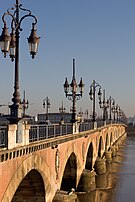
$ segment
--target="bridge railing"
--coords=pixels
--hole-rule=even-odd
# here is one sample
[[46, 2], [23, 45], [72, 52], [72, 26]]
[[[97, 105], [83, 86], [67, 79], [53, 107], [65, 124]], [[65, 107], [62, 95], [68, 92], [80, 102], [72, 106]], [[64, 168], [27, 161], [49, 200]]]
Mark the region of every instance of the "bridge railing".
[[57, 124], [53, 125], [31, 125], [31, 127], [29, 131], [29, 142], [37, 141], [40, 140], [45, 139], [52, 138], [63, 135], [72, 134], [73, 128], [72, 129], [72, 124], [68, 123], [70, 124], [65, 124], [61, 125]]
[[[74, 133], [73, 132], [73, 127], [72, 123], [67, 123], [69, 124], [64, 124], [60, 125], [60, 124], [49, 125], [43, 124], [31, 125], [29, 132], [29, 142], [33, 142], [36, 141], [50, 138], [54, 138], [58, 136], [70, 134]], [[92, 122], [86, 122], [78, 123], [78, 132], [81, 132], [90, 130], [95, 129], [101, 127], [105, 125], [105, 122], [100, 120], [94, 123]], [[107, 121], [106, 124], [110, 124], [110, 121]]]
[[80, 123], [79, 130], [79, 132], [90, 130], [98, 128], [109, 124], [113, 122], [109, 120], [104, 121], [102, 120], [97, 120], [95, 123], [91, 122], [84, 122]]
[[[55, 137], [69, 134], [73, 134], [73, 130], [76, 133], [90, 130], [99, 128], [106, 125], [110, 124], [110, 121], [106, 121], [106, 122], [99, 120], [98, 121], [94, 123], [92, 122], [87, 122], [77, 123], [75, 129], [76, 127], [75, 131], [72, 123], [62, 124], [47, 125], [43, 124], [31, 125], [29, 131], [28, 136], [28, 140], [29, 142], [33, 142], [45, 139], [51, 138], [55, 138]], [[8, 143], [8, 125], [4, 125], [6, 126], [0, 126], [0, 148], [4, 148], [7, 147]], [[113, 124], [117, 123], [115, 121], [115, 123], [111, 122]]]
[[0, 148], [6, 147], [7, 145], [8, 131], [8, 127], [6, 126], [0, 126]]
[[81, 124], [80, 122], [79, 128], [79, 132], [87, 131], [88, 130], [92, 130], [94, 127], [93, 122], [82, 122]]

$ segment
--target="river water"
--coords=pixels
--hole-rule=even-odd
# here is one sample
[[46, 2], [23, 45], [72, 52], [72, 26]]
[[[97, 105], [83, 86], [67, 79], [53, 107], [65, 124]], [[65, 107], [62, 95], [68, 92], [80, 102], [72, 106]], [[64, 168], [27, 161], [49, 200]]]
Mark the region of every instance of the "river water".
[[117, 156], [113, 158], [113, 163], [107, 165], [107, 173], [103, 175], [97, 176], [96, 177], [96, 189], [88, 193], [80, 193], [76, 196], [78, 197], [77, 202], [135, 202], [135, 136], [128, 136], [126, 141], [123, 146], [120, 147], [117, 153]]

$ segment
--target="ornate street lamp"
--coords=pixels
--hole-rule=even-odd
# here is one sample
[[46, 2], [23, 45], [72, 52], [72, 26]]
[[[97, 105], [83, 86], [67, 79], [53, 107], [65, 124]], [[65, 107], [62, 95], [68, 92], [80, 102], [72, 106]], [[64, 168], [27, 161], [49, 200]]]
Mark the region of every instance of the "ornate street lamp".
[[63, 102], [62, 100], [62, 105], [59, 109], [59, 113], [60, 113], [62, 117], [61, 120], [62, 125], [64, 122], [63, 114], [64, 114], [66, 110], [64, 106], [63, 107]]
[[103, 101], [101, 101], [101, 96], [99, 99], [99, 105], [102, 110], [103, 108], [103, 121], [106, 121], [107, 117], [107, 109], [109, 106], [109, 101], [107, 100], [106, 102], [105, 95], [105, 90], [103, 90]]
[[93, 106], [92, 119], [94, 123], [96, 120], [96, 115], [95, 108], [96, 102], [95, 104], [95, 99], [96, 95], [95, 97], [96, 88], [99, 88], [98, 94], [99, 100], [101, 96], [101, 87], [94, 79], [92, 83], [90, 86], [90, 93], [89, 91], [90, 98], [93, 102]]
[[111, 122], [112, 119], [112, 111], [114, 107], [115, 104], [115, 100], [110, 96], [108, 100], [109, 107], [110, 111], [109, 118]]
[[112, 112], [114, 113], [114, 121], [126, 123], [124, 124], [127, 124], [127, 120], [126, 116], [123, 111], [123, 109], [122, 111], [120, 107], [117, 103], [117, 105], [115, 105], [115, 101], [112, 108]]
[[[9, 119], [11, 123], [17, 123], [22, 117], [22, 109], [20, 96], [19, 89], [19, 49], [20, 33], [22, 30], [21, 26], [22, 22], [25, 18], [30, 17], [34, 19], [34, 23], [33, 21], [32, 26], [30, 37], [29, 35], [28, 41], [29, 45], [30, 53], [32, 56], [32, 58], [34, 58], [37, 52], [39, 41], [40, 39], [41, 38], [36, 35], [36, 29], [35, 27], [37, 23], [37, 19], [33, 14], [32, 16], [31, 11], [22, 7], [22, 4], [19, 3], [19, 0], [16, 0], [16, 3], [13, 8], [7, 10], [7, 12], [3, 14], [2, 19], [4, 25], [2, 33], [0, 37], [0, 44], [1, 50], [6, 58], [8, 52], [12, 62], [13, 61], [15, 60], [15, 72], [14, 91], [12, 100], [13, 104], [11, 105], [10, 106], [10, 119]], [[6, 21], [5, 18], [6, 16], [10, 16], [11, 18], [11, 34], [9, 34]], [[24, 11], [28, 13], [20, 18], [20, 11]]]
[[21, 101], [23, 112], [22, 117], [25, 117], [26, 115], [26, 109], [28, 109], [29, 103], [27, 99], [26, 101], [25, 94], [25, 89], [24, 91], [24, 95], [22, 103]]
[[117, 119], [116, 119], [118, 123], [120, 116], [120, 106], [118, 105], [116, 105], [116, 111]]
[[[118, 112], [119, 108], [118, 103], [116, 106], [115, 104], [115, 100], [114, 103], [112, 107], [112, 111], [114, 115], [114, 122], [117, 121], [118, 121]], [[117, 114], [117, 118], [116, 116]]]
[[[64, 91], [66, 96], [70, 101], [71, 99], [73, 103], [72, 108], [72, 117], [71, 122], [74, 123], [77, 121], [76, 116], [76, 100], [79, 100], [82, 96], [84, 89], [84, 85], [81, 77], [80, 82], [79, 84], [76, 83], [75, 72], [75, 59], [73, 59], [73, 75], [72, 80], [70, 86], [67, 79], [66, 77], [65, 82], [63, 86], [64, 87]], [[79, 86], [79, 93], [77, 93], [78, 89]], [[70, 91], [72, 92], [69, 92], [69, 87], [70, 87]]]
[[50, 101], [48, 97], [46, 97], [43, 101], [43, 108], [47, 107], [46, 108], [46, 122], [48, 125], [48, 113], [50, 106]]

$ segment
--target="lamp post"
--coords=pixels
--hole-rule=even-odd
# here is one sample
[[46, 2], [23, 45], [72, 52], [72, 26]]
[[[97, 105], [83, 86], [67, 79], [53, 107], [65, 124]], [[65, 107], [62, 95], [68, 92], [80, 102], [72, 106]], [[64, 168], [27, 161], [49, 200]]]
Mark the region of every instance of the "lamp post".
[[124, 118], [124, 112], [120, 109], [122, 108], [119, 108], [119, 112], [118, 115], [119, 113], [118, 117], [118, 121], [121, 122], [122, 122], [122, 118]]
[[47, 107], [46, 108], [46, 123], [48, 123], [48, 113], [50, 106], [50, 101], [48, 97], [46, 97], [43, 101], [43, 108]]
[[112, 119], [112, 112], [115, 102], [115, 100], [110, 96], [108, 100], [109, 107], [110, 111], [109, 118], [111, 122]]
[[95, 101], [96, 95], [95, 97], [96, 88], [99, 88], [98, 95], [99, 99], [101, 96], [101, 87], [94, 79], [92, 83], [90, 86], [90, 93], [89, 91], [90, 98], [93, 102], [93, 106], [92, 119], [94, 123], [96, 120], [96, 114], [95, 110], [96, 102], [95, 104], [96, 99]]
[[106, 121], [107, 117], [107, 109], [109, 106], [109, 104], [108, 99], [106, 102], [105, 95], [105, 90], [103, 90], [103, 101], [101, 101], [101, 96], [99, 99], [99, 104], [101, 109], [103, 109], [103, 121]]
[[[114, 115], [114, 123], [118, 118], [118, 114], [117, 114], [118, 106], [119, 105], [115, 105], [115, 100], [114, 103], [112, 107], [112, 111]], [[116, 116], [116, 114], [117, 115], [117, 119]]]
[[[31, 11], [22, 7], [22, 4], [19, 3], [19, 0], [16, 0], [16, 3], [13, 8], [7, 10], [7, 12], [3, 14], [2, 19], [4, 25], [2, 33], [0, 37], [0, 44], [1, 50], [3, 53], [5, 58], [8, 52], [12, 62], [15, 60], [15, 74], [14, 87], [14, 91], [12, 100], [13, 104], [11, 105], [10, 106], [10, 119], [9, 119], [11, 123], [17, 123], [22, 117], [22, 113], [21, 100], [19, 90], [19, 53], [20, 37], [20, 33], [22, 30], [22, 26], [21, 28], [22, 22], [23, 20], [29, 17], [33, 18], [34, 22], [33, 21], [32, 26], [31, 33], [28, 39], [30, 55], [34, 58], [37, 52], [40, 37], [37, 37], [36, 33], [36, 29], [37, 19], [34, 15], [31, 14]], [[5, 19], [7, 16], [11, 17], [11, 33], [9, 34], [7, 26], [7, 23]], [[27, 13], [27, 14], [22, 16], [20, 19], [20, 11], [28, 12]]]
[[[82, 96], [82, 94], [84, 90], [84, 85], [81, 77], [80, 82], [79, 84], [76, 83], [75, 72], [75, 59], [73, 59], [73, 75], [72, 80], [70, 86], [66, 77], [65, 82], [63, 86], [64, 87], [64, 91], [66, 96], [70, 101], [71, 99], [73, 104], [72, 107], [72, 117], [71, 122], [74, 123], [77, 121], [76, 116], [76, 100], [79, 100]], [[69, 91], [69, 86], [71, 90], [71, 92], [69, 92]], [[79, 86], [79, 91], [77, 94], [78, 88]]]
[[26, 110], [27, 108], [28, 110], [28, 107], [29, 103], [27, 99], [27, 102], [25, 96], [25, 91], [24, 89], [24, 94], [23, 101], [20, 103], [22, 104], [23, 112], [22, 117], [25, 117], [26, 116], [26, 112], [25, 114]]
[[120, 106], [118, 105], [116, 105], [116, 108], [117, 120], [118, 123], [120, 116]]
[[61, 122], [63, 125], [64, 121], [63, 114], [64, 114], [66, 110], [64, 106], [63, 107], [63, 102], [62, 100], [62, 105], [59, 109], [59, 114], [60, 112], [62, 116], [61, 118]]

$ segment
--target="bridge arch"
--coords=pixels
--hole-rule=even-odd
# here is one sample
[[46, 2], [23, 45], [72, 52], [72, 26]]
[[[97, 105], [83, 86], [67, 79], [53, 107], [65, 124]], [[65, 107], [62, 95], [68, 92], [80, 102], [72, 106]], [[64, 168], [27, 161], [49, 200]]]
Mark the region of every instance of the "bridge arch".
[[119, 137], [121, 133], [121, 132], [120, 128], [121, 129], [119, 126], [117, 130], [118, 130]]
[[111, 131], [110, 138], [110, 147], [113, 143], [113, 133]]
[[98, 153], [98, 157], [101, 157], [102, 158], [104, 152], [104, 148], [103, 137], [101, 135], [99, 139]]
[[105, 150], [109, 150], [108, 149], [110, 145], [109, 138], [109, 134], [107, 132], [106, 136], [105, 145]]
[[117, 129], [115, 129], [116, 139], [120, 138], [119, 137], [119, 135]]
[[68, 191], [72, 189], [70, 188], [75, 188], [76, 190], [76, 186], [77, 170], [77, 163], [75, 154], [72, 152], [66, 164], [62, 180], [61, 187], [60, 189], [66, 191]]
[[[45, 202], [45, 194], [44, 183], [41, 175], [37, 170], [33, 169], [24, 177], [24, 178], [17, 189], [13, 197], [12, 202], [21, 201], [31, 201], [35, 202], [40, 199], [41, 202]], [[34, 194], [34, 198], [33, 196]]]
[[[63, 177], [65, 173], [66, 166], [69, 164], [70, 160], [73, 161], [74, 165], [74, 169], [77, 169], [76, 170], [76, 171], [74, 170], [74, 181], [76, 179], [75, 189], [77, 187], [82, 173], [84, 166], [83, 161], [83, 157], [82, 157], [80, 152], [79, 151], [79, 150], [75, 144], [73, 144], [69, 146], [66, 151], [64, 157], [63, 155], [63, 160], [61, 166], [60, 164], [61, 169], [60, 167], [60, 174], [62, 174], [58, 177], [60, 177], [60, 181], [61, 187], [62, 189], [62, 185]], [[68, 161], [69, 159], [69, 163]], [[81, 146], [82, 148], [82, 145]]]
[[115, 128], [114, 130], [114, 138], [116, 141], [117, 137], [117, 133]]
[[[51, 176], [53, 176], [53, 174], [50, 169], [45, 160], [41, 157], [35, 155], [31, 155], [21, 163], [21, 165], [15, 171], [3, 197], [2, 202], [8, 201], [12, 201], [13, 198], [18, 188], [21, 183], [26, 178], [24, 177], [28, 177], [33, 174], [34, 171], [42, 184], [43, 185], [44, 183], [44, 201], [48, 201], [52, 199], [52, 195], [54, 195], [56, 190], [55, 179]], [[51, 183], [50, 181], [51, 178]]]
[[112, 130], [113, 136], [113, 144], [115, 142], [117, 138], [117, 134], [115, 129]]
[[92, 171], [93, 167], [93, 146], [92, 142], [91, 142], [88, 149], [86, 160], [85, 169]]

